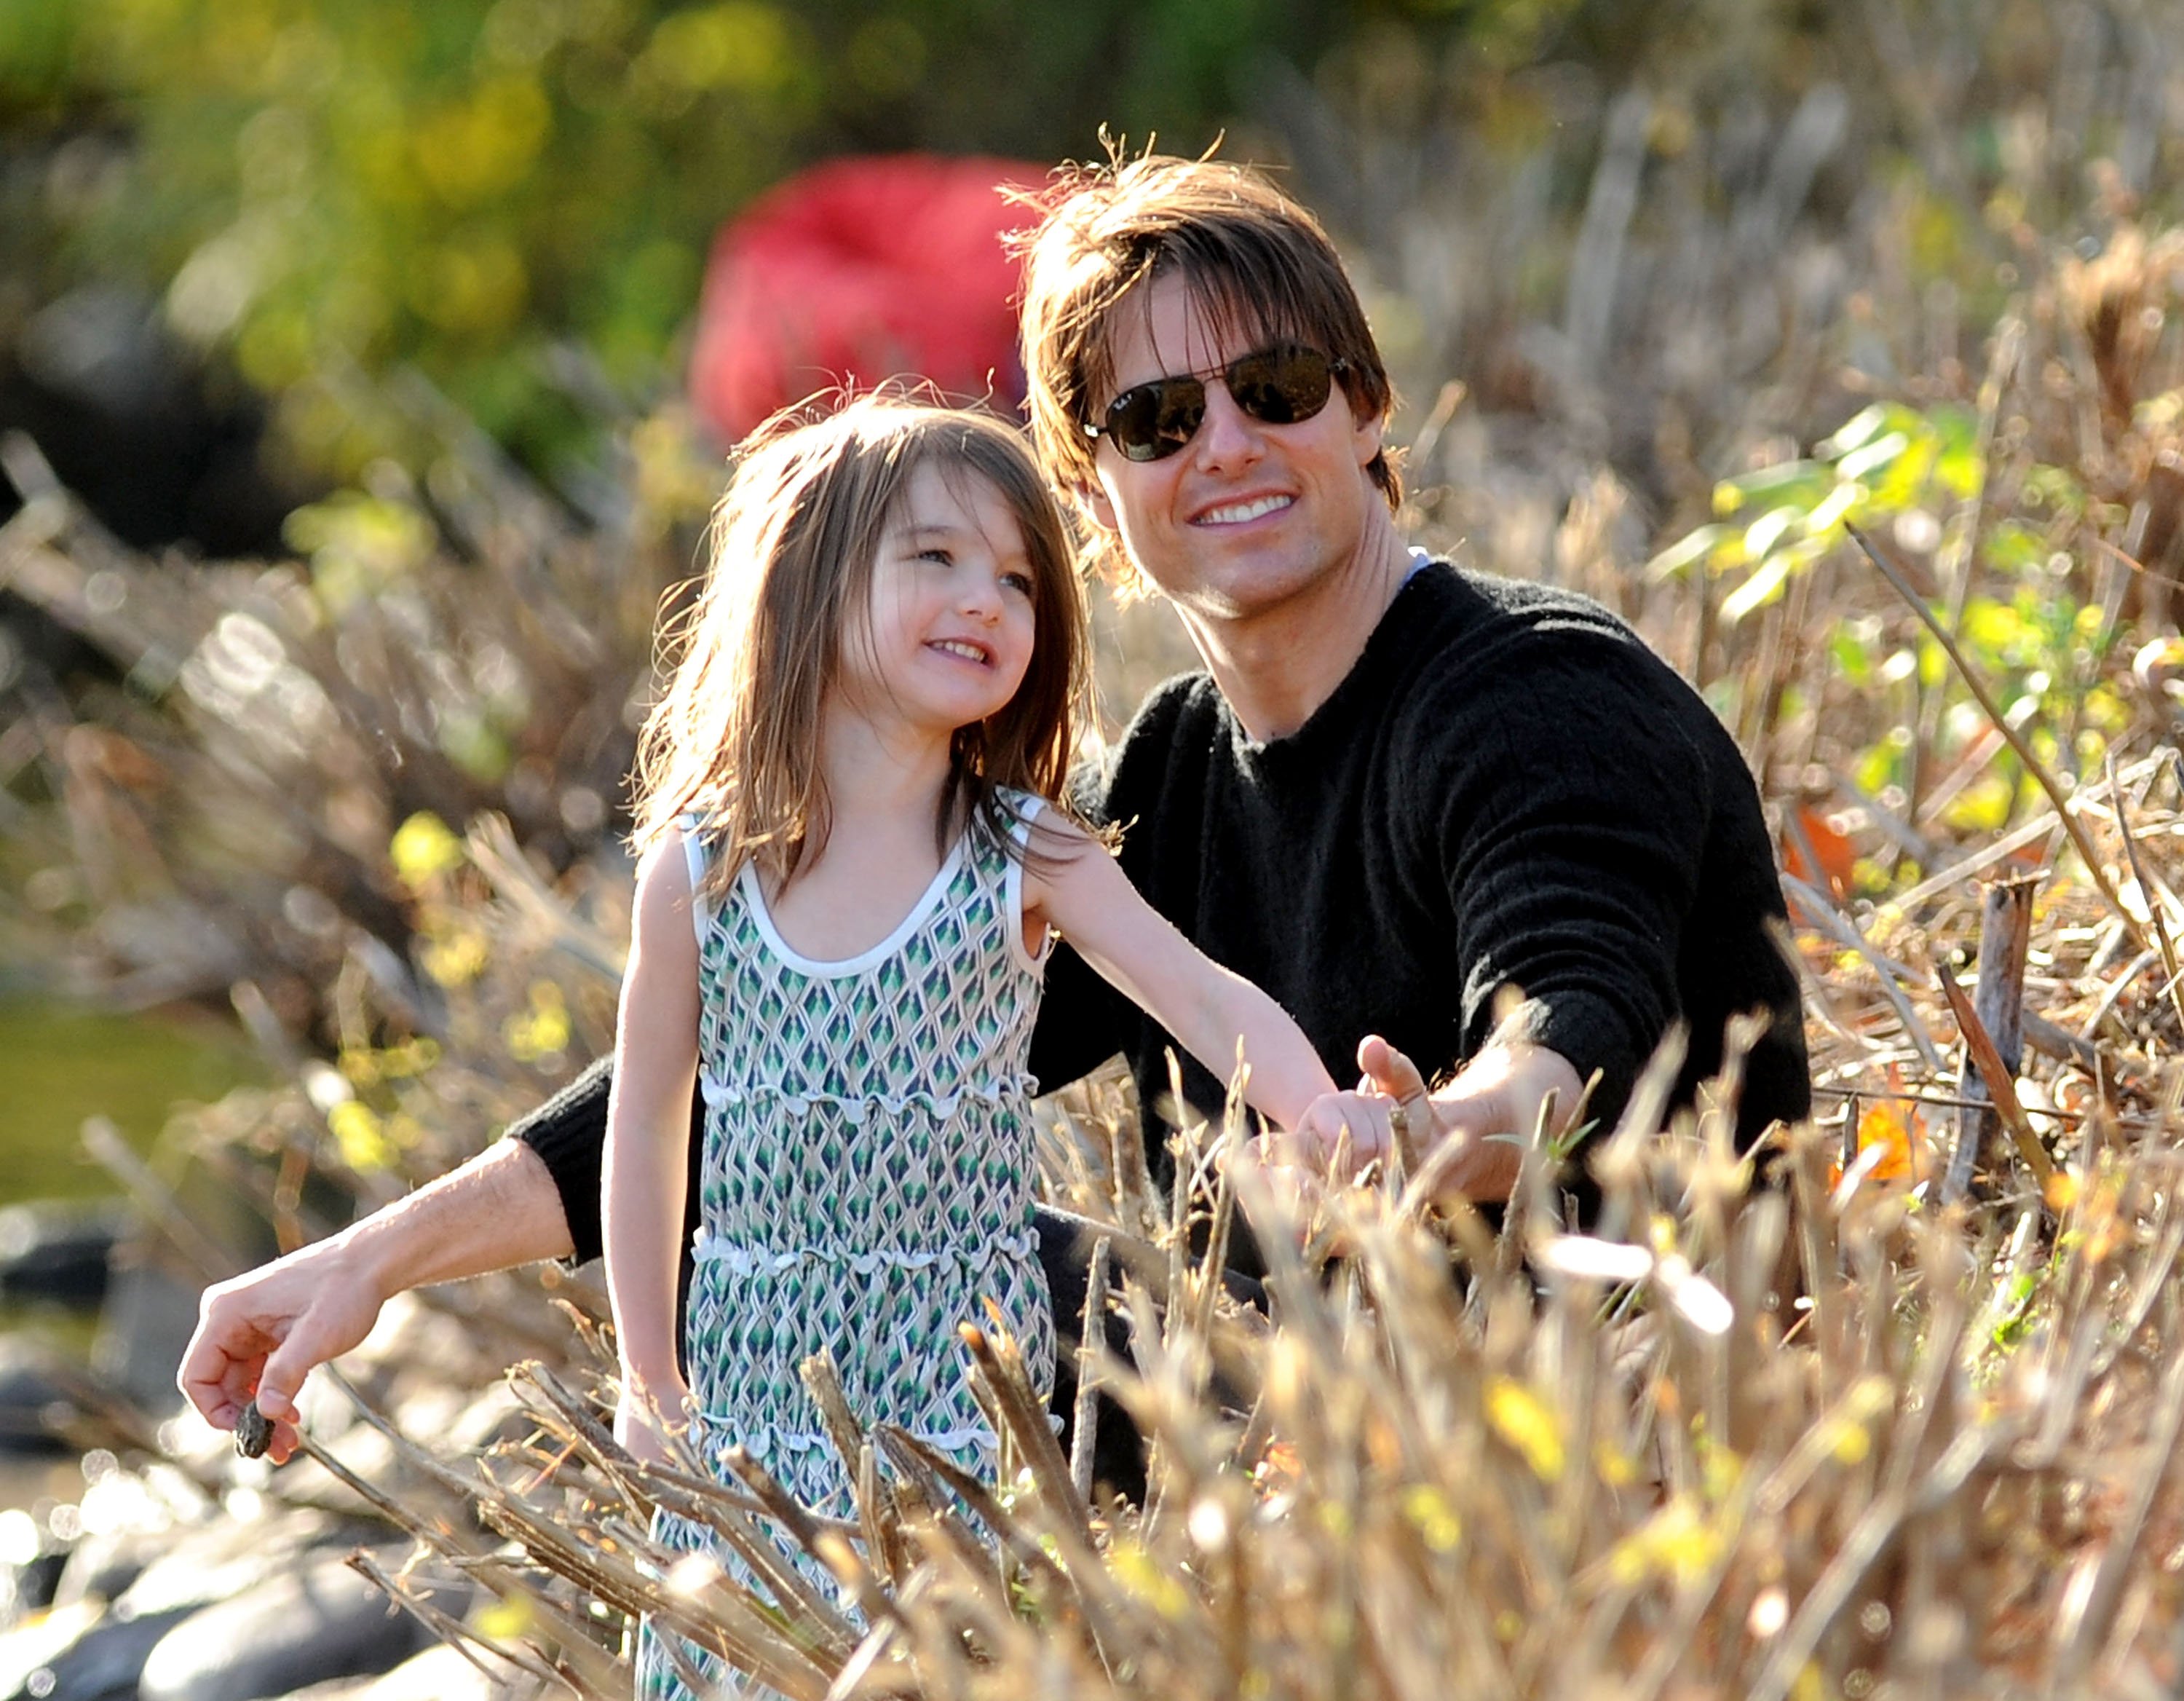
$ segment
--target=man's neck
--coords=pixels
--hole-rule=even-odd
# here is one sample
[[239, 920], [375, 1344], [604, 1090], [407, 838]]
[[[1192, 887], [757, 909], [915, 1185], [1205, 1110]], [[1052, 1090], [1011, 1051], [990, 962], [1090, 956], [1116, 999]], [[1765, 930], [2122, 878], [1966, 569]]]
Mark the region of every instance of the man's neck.
[[1412, 560], [1385, 510], [1376, 505], [1356, 551], [1302, 591], [1272, 607], [1242, 616], [1220, 616], [1178, 605], [1178, 612], [1224, 700], [1250, 738], [1260, 744], [1287, 737], [1301, 728], [1349, 674], [1409, 573]]

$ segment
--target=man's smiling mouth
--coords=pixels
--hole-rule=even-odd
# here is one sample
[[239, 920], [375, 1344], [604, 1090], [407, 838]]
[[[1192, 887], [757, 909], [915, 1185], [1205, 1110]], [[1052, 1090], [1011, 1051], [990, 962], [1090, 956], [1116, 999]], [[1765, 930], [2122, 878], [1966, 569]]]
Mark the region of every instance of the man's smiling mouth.
[[1243, 523], [1291, 505], [1294, 499], [1287, 494], [1270, 494], [1244, 502], [1213, 508], [1198, 516], [1194, 524], [1205, 525]]

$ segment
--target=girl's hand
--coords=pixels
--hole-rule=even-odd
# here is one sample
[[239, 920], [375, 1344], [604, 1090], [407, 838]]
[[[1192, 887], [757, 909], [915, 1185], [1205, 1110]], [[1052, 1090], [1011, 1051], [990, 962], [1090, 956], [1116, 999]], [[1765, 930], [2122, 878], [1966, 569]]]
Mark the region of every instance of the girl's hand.
[[1323, 1095], [1308, 1104], [1294, 1129], [1274, 1140], [1275, 1151], [1310, 1174], [1346, 1182], [1355, 1180], [1368, 1167], [1379, 1163], [1383, 1176], [1396, 1148], [1395, 1118], [1399, 1101], [1379, 1093], [1361, 1090]]
[[1398, 1101], [1368, 1090], [1328, 1093], [1310, 1101], [1293, 1129], [1273, 1131], [1242, 1148], [1245, 1161], [1258, 1166], [1262, 1180], [1302, 1248], [1318, 1243], [1329, 1253], [1347, 1251], [1347, 1235], [1323, 1215], [1333, 1193], [1368, 1176], [1385, 1183], [1391, 1156], [1397, 1151], [1395, 1119]]
[[614, 1431], [616, 1440], [638, 1462], [673, 1468], [677, 1464], [667, 1429], [688, 1425], [691, 1401], [687, 1388], [678, 1383], [670, 1389], [649, 1390], [627, 1383], [616, 1410]]

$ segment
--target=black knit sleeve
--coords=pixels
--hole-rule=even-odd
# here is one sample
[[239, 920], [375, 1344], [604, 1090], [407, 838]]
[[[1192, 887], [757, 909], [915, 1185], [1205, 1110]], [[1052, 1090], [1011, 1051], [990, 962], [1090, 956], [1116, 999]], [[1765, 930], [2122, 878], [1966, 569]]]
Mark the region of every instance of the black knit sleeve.
[[1053, 1091], [1084, 1076], [1123, 1050], [1134, 1007], [1065, 944], [1058, 944], [1047, 965], [1041, 1003], [1032, 1040], [1029, 1066], [1042, 1093]]
[[1706, 755], [1688, 718], [1706, 708], [1634, 636], [1610, 629], [1558, 625], [1507, 638], [1464, 672], [1463, 739], [1441, 740], [1436, 780], [1440, 863], [1455, 906], [1465, 1055], [1476, 1051], [1494, 1031], [1505, 989], [1524, 995], [1513, 1031], [1563, 1054], [1583, 1077], [1602, 1071], [1591, 1111], [1602, 1121], [1618, 1114], [1640, 1069], [1679, 1010], [1678, 963], [1684, 922], [1693, 904], [1715, 794]]
[[[1122, 1050], [1133, 1008], [1064, 941], [1057, 943], [1047, 962], [1039, 1015], [1034, 1029], [1028, 1067], [1042, 1093], [1057, 1090], [1091, 1072]], [[1081, 764], [1069, 777], [1069, 802], [1078, 816], [1097, 830], [1112, 823], [1110, 791], [1114, 772], [1109, 763]]]
[[[510, 1125], [506, 1135], [531, 1146], [546, 1164], [556, 1188], [574, 1249], [571, 1263], [582, 1263], [600, 1256], [603, 1249], [601, 1219], [604, 1152], [612, 1081], [611, 1058], [602, 1058], [527, 1115]], [[693, 1180], [686, 1191], [685, 1245], [696, 1222], [699, 1197], [695, 1178], [703, 1144], [701, 1102], [694, 1094], [691, 1150]]]
[[611, 1085], [611, 1059], [603, 1057], [528, 1114], [510, 1125], [506, 1135], [531, 1146], [545, 1163], [559, 1194], [577, 1263], [599, 1256], [601, 1249], [601, 1196], [604, 1146]]

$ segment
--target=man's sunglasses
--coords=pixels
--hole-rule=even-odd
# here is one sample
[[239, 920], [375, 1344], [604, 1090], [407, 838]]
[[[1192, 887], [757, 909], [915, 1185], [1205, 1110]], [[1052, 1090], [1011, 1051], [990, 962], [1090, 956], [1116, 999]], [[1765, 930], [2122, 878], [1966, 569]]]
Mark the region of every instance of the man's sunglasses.
[[[1306, 346], [1284, 344], [1245, 354], [1217, 373], [1234, 401], [1245, 414], [1262, 423], [1279, 426], [1300, 422], [1317, 415], [1328, 403], [1335, 376], [1347, 371], [1348, 363]], [[1188, 373], [1160, 377], [1123, 391], [1109, 404], [1100, 421], [1083, 426], [1088, 438], [1108, 438], [1125, 459], [1136, 463], [1165, 459], [1184, 448], [1201, 427], [1206, 414], [1206, 384], [1201, 374]]]

